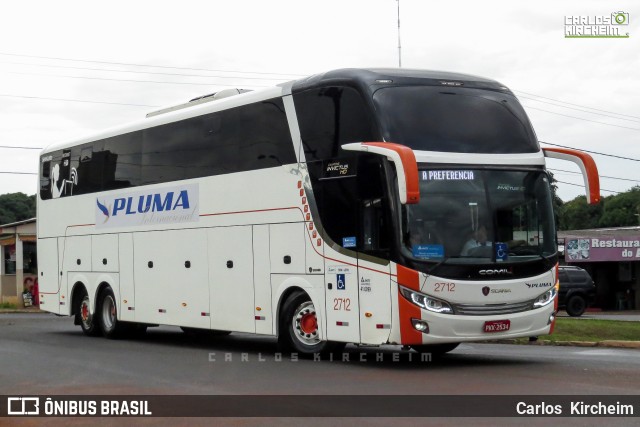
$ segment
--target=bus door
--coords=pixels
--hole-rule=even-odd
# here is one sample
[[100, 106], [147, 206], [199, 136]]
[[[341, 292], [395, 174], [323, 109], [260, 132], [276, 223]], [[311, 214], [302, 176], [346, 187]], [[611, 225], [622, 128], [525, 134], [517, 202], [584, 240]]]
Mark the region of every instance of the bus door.
[[358, 256], [358, 282], [361, 344], [381, 344], [387, 342], [391, 327], [391, 287], [389, 254], [390, 236], [389, 218], [385, 199], [379, 191], [383, 186], [375, 186], [368, 191], [364, 192], [364, 198], [360, 200], [360, 232], [362, 243]]
[[328, 339], [349, 342], [386, 343], [391, 321], [390, 272], [389, 253], [391, 228], [382, 160], [379, 156], [362, 154], [324, 161], [320, 179], [314, 190], [324, 230], [333, 242], [325, 246], [325, 286]]

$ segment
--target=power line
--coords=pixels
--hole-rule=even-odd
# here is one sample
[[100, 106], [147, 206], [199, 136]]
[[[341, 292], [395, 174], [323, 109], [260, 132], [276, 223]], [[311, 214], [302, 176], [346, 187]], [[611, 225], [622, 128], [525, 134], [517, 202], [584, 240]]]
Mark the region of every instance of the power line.
[[581, 108], [576, 108], [562, 105], [555, 103], [548, 102], [525, 96], [519, 96], [519, 98], [526, 99], [559, 107], [587, 113], [597, 115], [608, 117], [617, 120], [621, 120], [628, 121], [636, 123], [640, 123], [640, 120], [629, 119], [625, 118], [617, 117], [612, 115], [596, 112], [589, 111]]
[[28, 172], [24, 172], [6, 171], [0, 171], [0, 174], [6, 174], [23, 175], [37, 175], [37, 173]]
[[44, 148], [40, 147], [35, 147], [17, 146], [0, 146], [0, 149], [16, 149], [35, 150], [41, 150]]
[[266, 72], [231, 70], [211, 69], [201, 68], [181, 67], [161, 65], [155, 65], [141, 64], [116, 62], [89, 60], [42, 56], [28, 55], [9, 53], [0, 52], [0, 55], [19, 57], [33, 58], [53, 60], [71, 61], [87, 63], [94, 63], [114, 65], [118, 65], [142, 67], [148, 67], [170, 69], [178, 69], [196, 71], [223, 72], [245, 73], [250, 74], [272, 75], [293, 76], [303, 77], [307, 75], [301, 74]]
[[522, 93], [528, 95], [550, 100], [566, 104], [585, 108], [617, 115], [639, 119], [640, 117], [636, 116], [618, 113], [606, 110], [598, 109], [578, 104], [571, 103], [564, 101], [535, 94], [517, 90], [514, 90], [514, 92]]
[[[23, 72], [19, 72], [0, 70], [1, 73], [5, 73], [23, 75], [27, 75], [51, 77], [80, 79], [91, 80], [117, 81], [122, 82], [150, 83], [165, 84], [191, 85], [206, 86], [219, 86], [238, 87], [238, 84], [232, 85], [216, 83], [203, 83], [181, 82], [152, 81], [148, 80], [117, 79], [109, 78], [92, 77], [84, 76], [76, 76], [60, 75], [37, 73]], [[269, 85], [261, 85], [249, 84], [245, 86], [262, 87], [272, 87]]]
[[589, 153], [599, 155], [620, 159], [633, 161], [640, 162], [640, 159], [633, 158], [604, 153], [582, 149], [577, 148], [563, 145], [550, 143], [543, 141], [537, 141], [540, 143], [558, 147], [571, 149], [578, 150]]
[[48, 100], [69, 102], [92, 103], [97, 104], [118, 105], [127, 106], [146, 107], [150, 107], [155, 108], [161, 106], [141, 104], [124, 103], [108, 102], [96, 101], [82, 100], [72, 99], [54, 98], [44, 97], [28, 96], [14, 95], [4, 94], [0, 94], [0, 97], [22, 98], [29, 99]]
[[[625, 178], [615, 177], [609, 176], [599, 175], [600, 178], [604, 178], [618, 180], [634, 182], [639, 183], [640, 179], [637, 180]], [[570, 171], [561, 169], [547, 168], [548, 170], [552, 170], [566, 173], [573, 174], [582, 175], [581, 172]]]
[[231, 76], [209, 75], [194, 74], [174, 73], [167, 73], [147, 71], [121, 70], [99, 68], [79, 67], [57, 65], [39, 64], [16, 62], [0, 62], [2, 64], [23, 65], [45, 67], [69, 69], [95, 71], [108, 72], [131, 73], [143, 74], [162, 75], [174, 76], [193, 77], [218, 78], [227, 79], [263, 80], [272, 80], [283, 81], [288, 79], [277, 78], [242, 76]]
[[[50, 60], [69, 61], [87, 63], [116, 65], [127, 66], [155, 68], [197, 71], [219, 72], [232, 73], [252, 74], [265, 75], [275, 75], [284, 76], [303, 77], [307, 75], [305, 74], [268, 72], [214, 69], [189, 67], [184, 67], [161, 65], [143, 64], [109, 61], [90, 60], [69, 58], [44, 56], [17, 54], [4, 52], [0, 52], [0, 55], [16, 57], [31, 58]], [[612, 111], [594, 108], [579, 104], [572, 103], [524, 91], [514, 90], [516, 92], [569, 105], [585, 108], [596, 111], [613, 114], [620, 116], [635, 118], [640, 120], [640, 116], [636, 116], [618, 113]], [[45, 65], [43, 64], [29, 64], [32, 65]], [[115, 70], [104, 70], [107, 71], [117, 71]]]
[[624, 126], [607, 123], [589, 119], [582, 118], [574, 116], [564, 114], [551, 111], [537, 108], [529, 106], [525, 106], [526, 108], [545, 112], [562, 116], [576, 119], [591, 122], [600, 124], [610, 126], [626, 129], [638, 131], [640, 131], [640, 128], [635, 128]]
[[[562, 181], [556, 180], [556, 182], [573, 186], [581, 187], [584, 188], [585, 186], [580, 184], [576, 184]], [[617, 194], [621, 194], [621, 193], [617, 191], [609, 190], [601, 188], [600, 191], [602, 191], [609, 192]]]

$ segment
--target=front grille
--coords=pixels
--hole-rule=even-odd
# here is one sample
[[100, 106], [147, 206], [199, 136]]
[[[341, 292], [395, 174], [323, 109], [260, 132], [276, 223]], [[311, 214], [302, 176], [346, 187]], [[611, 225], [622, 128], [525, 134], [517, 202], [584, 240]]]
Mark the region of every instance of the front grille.
[[478, 316], [499, 315], [515, 313], [527, 311], [533, 309], [534, 300], [526, 300], [528, 301], [513, 303], [487, 304], [480, 305], [474, 304], [451, 304], [455, 315], [474, 315]]

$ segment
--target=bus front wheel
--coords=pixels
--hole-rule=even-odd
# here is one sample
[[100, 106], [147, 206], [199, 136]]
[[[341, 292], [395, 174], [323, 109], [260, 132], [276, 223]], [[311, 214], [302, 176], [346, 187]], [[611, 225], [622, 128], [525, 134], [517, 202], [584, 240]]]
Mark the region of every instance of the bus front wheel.
[[337, 351], [341, 347], [345, 345], [341, 343], [334, 343], [326, 341], [322, 341], [319, 336], [319, 332], [316, 309], [310, 297], [304, 291], [296, 291], [288, 297], [283, 306], [281, 311], [278, 341], [281, 348], [286, 351], [293, 351], [305, 355], [322, 354], [326, 354]]

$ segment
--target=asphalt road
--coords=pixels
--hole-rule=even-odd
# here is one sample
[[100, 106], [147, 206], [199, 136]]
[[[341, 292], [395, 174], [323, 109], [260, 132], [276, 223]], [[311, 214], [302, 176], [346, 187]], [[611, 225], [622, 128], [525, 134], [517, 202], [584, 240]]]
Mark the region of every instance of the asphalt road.
[[[114, 340], [86, 337], [70, 318], [41, 314], [0, 314], [0, 395], [45, 394], [290, 394], [311, 395], [340, 394], [495, 395], [596, 394], [603, 395], [640, 394], [640, 350], [487, 344], [465, 344], [440, 360], [428, 362], [397, 347], [379, 349], [348, 346], [345, 352], [350, 361], [336, 360], [331, 361], [293, 360], [284, 354], [280, 359], [274, 338], [240, 334], [196, 340], [173, 327], [151, 328], [144, 339]], [[602, 425], [594, 420], [575, 419], [576, 425]], [[497, 423], [480, 419], [475, 425], [493, 425]], [[553, 424], [553, 419], [539, 420], [540, 425]], [[613, 425], [630, 425], [619, 418]], [[254, 418], [255, 425], [266, 425]], [[388, 425], [378, 419], [379, 425]]]

